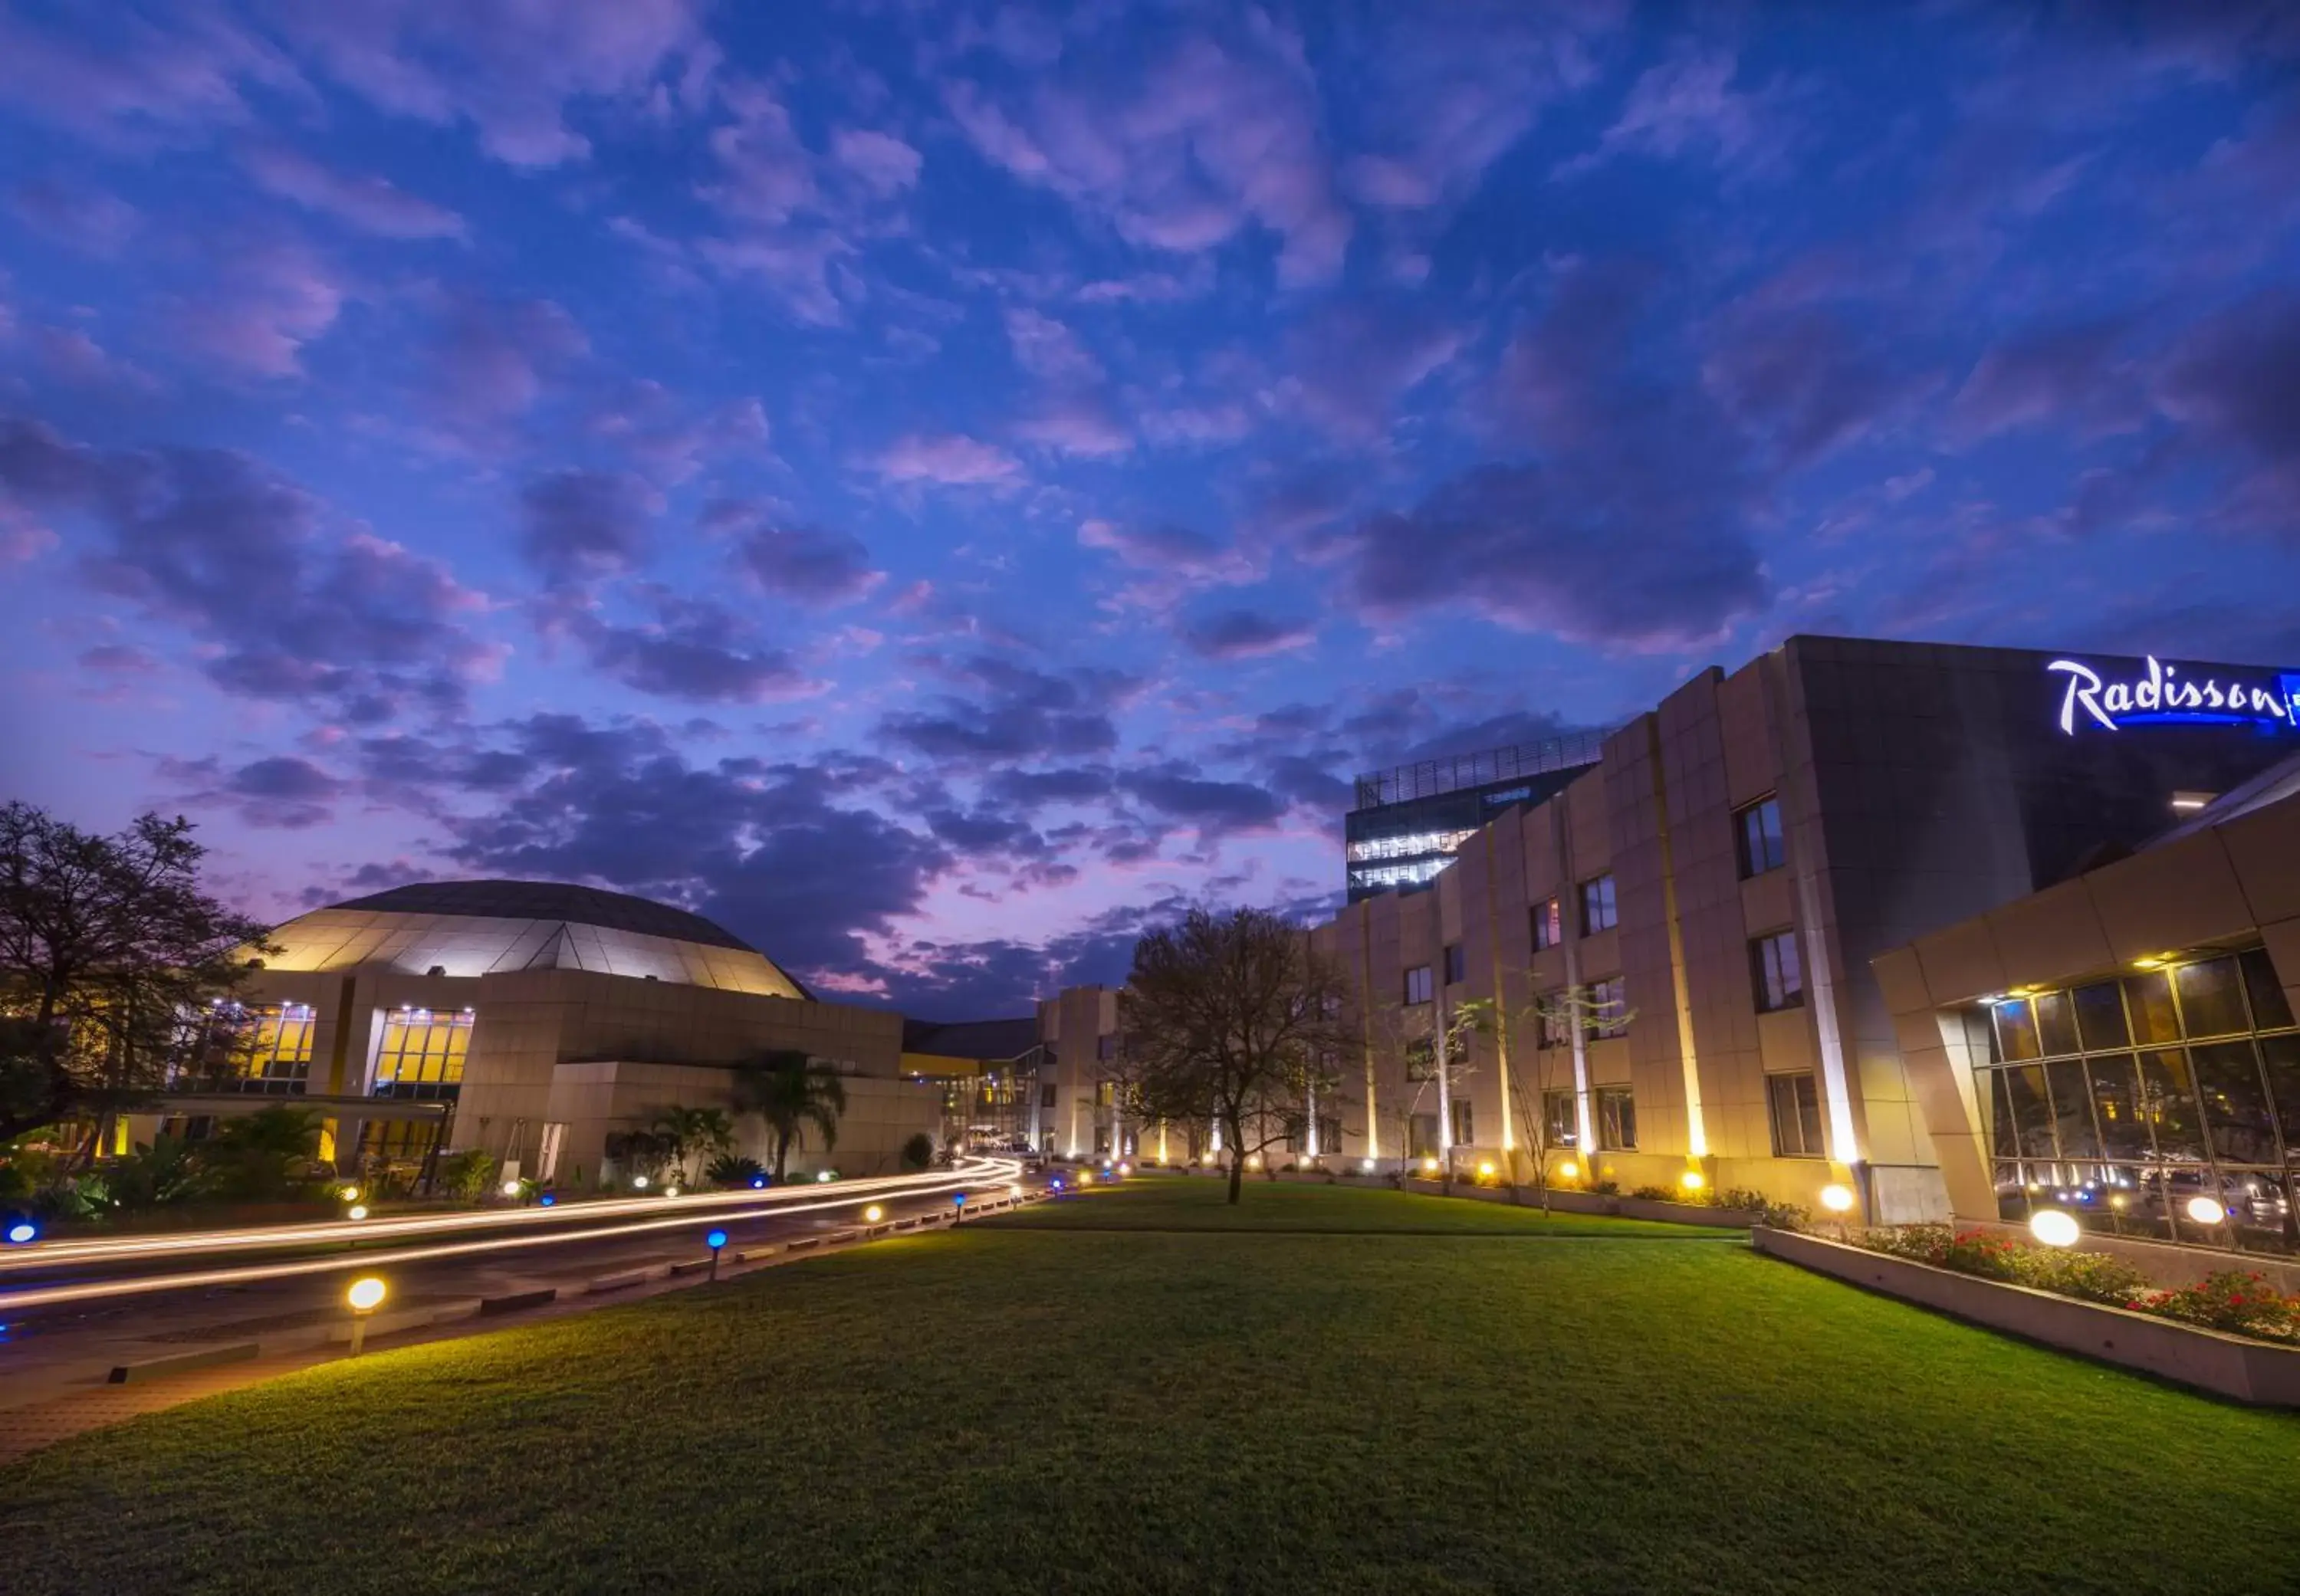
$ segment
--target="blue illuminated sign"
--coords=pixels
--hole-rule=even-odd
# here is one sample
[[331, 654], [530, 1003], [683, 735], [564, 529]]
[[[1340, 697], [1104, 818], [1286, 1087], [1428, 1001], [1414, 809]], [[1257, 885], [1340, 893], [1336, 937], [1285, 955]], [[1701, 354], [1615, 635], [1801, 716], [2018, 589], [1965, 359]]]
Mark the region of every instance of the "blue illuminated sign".
[[2289, 732], [2300, 719], [2300, 673], [2263, 674], [2249, 680], [2188, 674], [2151, 656], [2146, 660], [2146, 674], [2130, 679], [2113, 679], [2079, 661], [2053, 660], [2046, 668], [2068, 678], [2057, 723], [2064, 735], [2075, 736], [2081, 723], [2112, 731], [2151, 724], [2249, 725], [2268, 732]]

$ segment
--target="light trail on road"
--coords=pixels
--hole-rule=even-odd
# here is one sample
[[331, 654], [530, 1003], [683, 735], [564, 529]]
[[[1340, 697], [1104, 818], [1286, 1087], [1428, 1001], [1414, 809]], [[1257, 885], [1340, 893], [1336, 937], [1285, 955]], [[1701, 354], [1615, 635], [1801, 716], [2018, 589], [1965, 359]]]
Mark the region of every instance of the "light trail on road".
[[1018, 1176], [1020, 1165], [1011, 1160], [977, 1159], [946, 1171], [829, 1183], [792, 1183], [778, 1187], [605, 1200], [567, 1204], [376, 1218], [318, 1220], [291, 1225], [36, 1243], [0, 1251], [0, 1275], [71, 1265], [211, 1254], [241, 1251], [452, 1234], [461, 1231], [524, 1226], [540, 1228], [663, 1210], [665, 1203], [675, 1203], [684, 1211], [730, 1208], [743, 1203], [791, 1206], [803, 1198], [823, 1196], [826, 1187], [846, 1194], [893, 1195], [928, 1181], [1011, 1181]]
[[[555, 1234], [512, 1235], [484, 1240], [379, 1250], [363, 1248], [356, 1254], [213, 1269], [147, 1275], [0, 1292], [0, 1312], [175, 1290], [240, 1284], [563, 1243], [630, 1236], [694, 1226], [697, 1205], [683, 1205], [678, 1214], [625, 1224], [565, 1228]], [[966, 1169], [870, 1182], [844, 1183], [840, 1195], [810, 1202], [784, 1201], [754, 1205], [746, 1211], [712, 1212], [718, 1225], [849, 1208], [898, 1185], [901, 1194], [922, 1195], [1013, 1185], [1021, 1174], [1019, 1163], [979, 1160]], [[364, 1226], [353, 1227], [363, 1240], [375, 1233]], [[663, 1199], [642, 1206], [660, 1214]]]

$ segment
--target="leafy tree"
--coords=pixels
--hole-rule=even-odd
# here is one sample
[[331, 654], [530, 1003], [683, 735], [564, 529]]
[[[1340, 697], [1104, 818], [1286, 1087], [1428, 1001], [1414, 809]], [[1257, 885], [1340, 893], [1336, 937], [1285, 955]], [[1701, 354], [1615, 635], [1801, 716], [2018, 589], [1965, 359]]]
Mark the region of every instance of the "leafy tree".
[[162, 1135], [133, 1153], [106, 1165], [104, 1173], [113, 1206], [123, 1212], [137, 1212], [176, 1203], [198, 1194], [203, 1172], [191, 1145], [178, 1137]]
[[26, 803], [0, 805], [0, 1142], [71, 1116], [93, 1116], [98, 1123], [87, 1145], [91, 1155], [110, 1117], [161, 1089], [197, 1035], [189, 1019], [238, 989], [250, 972], [249, 952], [269, 952], [263, 925], [234, 912], [200, 890], [196, 872], [205, 850], [191, 838], [191, 822], [146, 814], [114, 836], [87, 833]]
[[670, 1165], [682, 1176], [688, 1172], [688, 1160], [697, 1153], [723, 1152], [731, 1147], [735, 1135], [733, 1121], [725, 1110], [714, 1108], [696, 1108], [680, 1105], [667, 1105], [654, 1110], [646, 1128], [658, 1137]]
[[754, 1180], [766, 1173], [764, 1167], [757, 1159], [722, 1151], [711, 1160], [704, 1169], [705, 1178], [714, 1185], [729, 1189], [748, 1186]]
[[1356, 1039], [1345, 1017], [1352, 989], [1346, 971], [1312, 949], [1305, 934], [1271, 911], [1244, 907], [1221, 915], [1193, 909], [1179, 924], [1151, 932], [1138, 941], [1130, 977], [1119, 999], [1123, 1057], [1121, 1086], [1129, 1109], [1145, 1121], [1218, 1126], [1230, 1157], [1229, 1201], [1240, 1201], [1245, 1160], [1297, 1131], [1312, 1097], [1334, 1093], [1339, 1060]]
[[904, 1143], [900, 1151], [900, 1161], [903, 1168], [911, 1170], [925, 1170], [934, 1163], [936, 1150], [933, 1139], [924, 1132], [912, 1134]]
[[496, 1162], [493, 1155], [484, 1150], [471, 1149], [440, 1157], [436, 1167], [436, 1182], [452, 1196], [464, 1201], [478, 1201], [486, 1195], [493, 1184]]
[[838, 1118], [847, 1108], [845, 1086], [831, 1065], [796, 1050], [778, 1050], [755, 1056], [736, 1066], [733, 1086], [738, 1112], [758, 1115], [769, 1130], [773, 1150], [772, 1172], [778, 1184], [785, 1179], [788, 1152], [796, 1145], [802, 1145], [810, 1126], [821, 1138], [825, 1151], [835, 1149]]

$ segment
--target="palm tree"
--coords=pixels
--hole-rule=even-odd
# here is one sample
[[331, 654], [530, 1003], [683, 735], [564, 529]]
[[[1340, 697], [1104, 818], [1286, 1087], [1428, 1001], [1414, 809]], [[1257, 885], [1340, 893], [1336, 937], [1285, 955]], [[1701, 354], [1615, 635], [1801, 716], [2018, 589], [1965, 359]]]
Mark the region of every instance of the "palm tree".
[[655, 1110], [647, 1128], [661, 1138], [670, 1155], [670, 1162], [682, 1176], [686, 1175], [688, 1160], [693, 1153], [725, 1151], [734, 1141], [734, 1123], [726, 1111], [713, 1108], [691, 1108], [680, 1105], [669, 1105]]
[[838, 1116], [847, 1108], [844, 1086], [832, 1066], [796, 1050], [779, 1050], [757, 1055], [735, 1067], [734, 1092], [738, 1112], [756, 1113], [769, 1128], [773, 1146], [772, 1176], [779, 1185], [785, 1179], [789, 1149], [804, 1143], [805, 1128], [812, 1126], [820, 1135], [825, 1151], [835, 1148]]

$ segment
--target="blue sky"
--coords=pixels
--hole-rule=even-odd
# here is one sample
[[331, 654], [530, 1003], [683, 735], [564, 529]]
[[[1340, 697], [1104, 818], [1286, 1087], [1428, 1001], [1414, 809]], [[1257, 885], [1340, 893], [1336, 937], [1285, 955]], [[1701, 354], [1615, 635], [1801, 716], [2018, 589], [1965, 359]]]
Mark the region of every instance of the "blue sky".
[[104, 827], [148, 805], [200, 819], [224, 888], [269, 914], [421, 876], [579, 877], [701, 908], [828, 987], [943, 1016], [1008, 1010], [1062, 979], [1119, 979], [1136, 928], [1188, 900], [1311, 907], [1338, 888], [1343, 783], [1358, 769], [1616, 720], [1693, 672], [1804, 630], [2300, 662], [2300, 21], [2277, 6], [1016, 5], [264, 0], [249, 5], [14, 4], [0, 14], [0, 549], [9, 790]]

